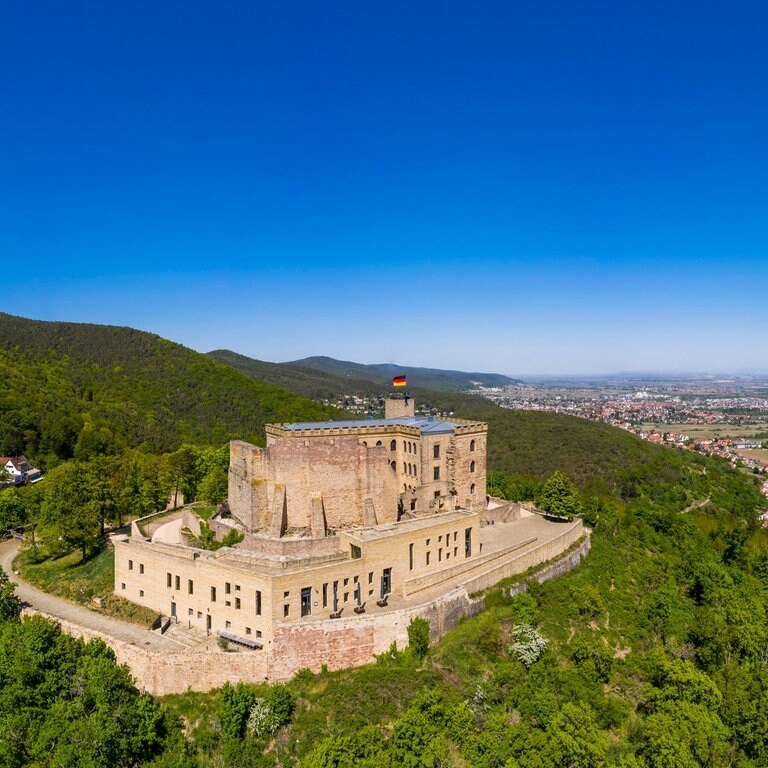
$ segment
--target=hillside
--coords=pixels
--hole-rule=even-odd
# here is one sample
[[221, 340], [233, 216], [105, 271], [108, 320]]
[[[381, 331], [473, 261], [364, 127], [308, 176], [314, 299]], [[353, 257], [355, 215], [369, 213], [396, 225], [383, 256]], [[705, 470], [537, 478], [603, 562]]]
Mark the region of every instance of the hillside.
[[342, 361], [323, 356], [314, 356], [286, 363], [290, 365], [322, 371], [346, 379], [366, 379], [387, 387], [394, 376], [407, 374], [409, 386], [428, 388], [443, 391], [460, 391], [473, 388], [479, 384], [490, 387], [502, 386], [520, 382], [504, 375], [493, 373], [467, 372], [419, 367], [405, 366], [390, 363], [372, 364], [367, 365], [348, 361]]
[[365, 378], [341, 378], [331, 373], [316, 369], [288, 363], [272, 363], [251, 358], [229, 350], [216, 350], [206, 353], [211, 357], [263, 382], [286, 389], [294, 393], [308, 398], [317, 400], [334, 398], [344, 394], [357, 394], [363, 396], [379, 396], [383, 386]]
[[236, 437], [262, 443], [265, 423], [337, 417], [339, 413], [272, 385], [262, 383], [209, 357], [149, 333], [121, 327], [29, 320], [0, 313], [0, 449], [0, 454], [24, 454], [45, 466], [73, 456], [84, 458], [136, 446], [153, 453], [175, 450], [183, 441], [219, 444]]

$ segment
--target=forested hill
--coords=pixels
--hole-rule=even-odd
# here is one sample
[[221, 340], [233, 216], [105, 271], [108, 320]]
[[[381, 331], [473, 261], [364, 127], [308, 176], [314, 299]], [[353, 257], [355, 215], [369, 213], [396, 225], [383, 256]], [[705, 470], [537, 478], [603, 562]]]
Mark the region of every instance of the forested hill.
[[324, 356], [313, 356], [285, 364], [326, 372], [345, 379], [366, 379], [382, 385], [388, 385], [393, 377], [407, 373], [409, 385], [443, 391], [461, 391], [474, 388], [479, 384], [490, 387], [520, 382], [505, 375], [494, 373], [468, 372], [421, 367], [405, 366], [390, 363], [366, 364], [339, 360]]
[[251, 358], [229, 350], [216, 350], [206, 353], [211, 357], [263, 382], [284, 388], [296, 394], [313, 399], [334, 398], [344, 394], [357, 394], [363, 396], [379, 396], [385, 388], [381, 385], [364, 378], [352, 378], [342, 379], [332, 373], [288, 363], [272, 363]]
[[219, 444], [236, 437], [262, 443], [265, 423], [338, 417], [338, 412], [271, 385], [260, 382], [213, 359], [155, 335], [123, 327], [28, 320], [0, 312], [0, 455], [24, 454], [45, 467], [70, 457], [85, 458], [137, 446], [154, 453], [174, 450], [184, 441]]

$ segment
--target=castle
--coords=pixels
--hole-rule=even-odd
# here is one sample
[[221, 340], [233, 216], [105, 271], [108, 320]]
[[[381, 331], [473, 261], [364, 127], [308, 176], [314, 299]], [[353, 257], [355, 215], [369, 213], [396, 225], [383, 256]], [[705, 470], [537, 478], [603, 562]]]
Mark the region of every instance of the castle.
[[[368, 662], [394, 642], [405, 646], [407, 623], [413, 615], [427, 616], [436, 637], [470, 610], [469, 594], [562, 552], [582, 535], [581, 522], [550, 523], [513, 505], [486, 497], [486, 423], [416, 415], [412, 398], [394, 393], [386, 402], [384, 419], [268, 425], [265, 448], [234, 440], [230, 449], [228, 514], [216, 514], [209, 523], [219, 539], [234, 529], [243, 537], [238, 545], [208, 552], [161, 534], [173, 523], [166, 523], [152, 533], [135, 524], [130, 537], [115, 543], [115, 593], [150, 608], [193, 631], [224, 638], [261, 656], [263, 677], [281, 680], [304, 666], [317, 670], [324, 664], [334, 668]], [[177, 525], [199, 530], [199, 521], [187, 510]]]

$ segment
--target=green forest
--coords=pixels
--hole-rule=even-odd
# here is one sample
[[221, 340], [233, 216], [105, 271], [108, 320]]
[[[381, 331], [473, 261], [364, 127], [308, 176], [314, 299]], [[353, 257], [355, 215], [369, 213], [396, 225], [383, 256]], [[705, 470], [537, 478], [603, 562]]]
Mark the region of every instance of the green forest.
[[[485, 595], [486, 612], [463, 621], [434, 647], [428, 646], [428, 627], [411, 622], [409, 649], [392, 648], [367, 667], [335, 673], [302, 671], [284, 685], [230, 686], [208, 693], [155, 698], [140, 693], [103, 643], [75, 641], [41, 618], [20, 620], [12, 583], [0, 574], [0, 768], [28, 766], [335, 767], [569, 768], [573, 767], [688, 768], [693, 766], [755, 768], [768, 765], [768, 539], [758, 516], [766, 505], [753, 478], [719, 460], [646, 443], [611, 427], [557, 415], [506, 411], [466, 395], [423, 391], [416, 396], [438, 409], [489, 421], [489, 479], [497, 495], [565, 506], [553, 508], [553, 515], [581, 514], [592, 530], [592, 551], [577, 569], [544, 585], [525, 577], [500, 586]], [[42, 323], [17, 330], [39, 340], [26, 345], [19, 338], [0, 351], [7, 386], [0, 395], [2, 451], [15, 446], [48, 471], [44, 483], [0, 492], [0, 530], [34, 522], [40, 539], [39, 559], [67, 556], [88, 562], [100, 556], [104, 527], [164, 505], [171, 492], [215, 503], [226, 493], [226, 441], [231, 436], [257, 440], [263, 421], [327, 416], [327, 409], [158, 338], [132, 330]]]

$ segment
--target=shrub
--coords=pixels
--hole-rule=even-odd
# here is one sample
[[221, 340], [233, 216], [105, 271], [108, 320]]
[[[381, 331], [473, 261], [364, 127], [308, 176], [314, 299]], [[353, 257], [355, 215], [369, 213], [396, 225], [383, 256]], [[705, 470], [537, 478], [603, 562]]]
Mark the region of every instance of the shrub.
[[512, 629], [513, 642], [508, 648], [509, 652], [513, 655], [528, 668], [539, 659], [546, 647], [548, 640], [529, 624], [517, 624]]
[[430, 641], [430, 626], [428, 620], [418, 617], [413, 617], [408, 625], [407, 630], [409, 645], [417, 659], [422, 660], [426, 655], [429, 649]]

